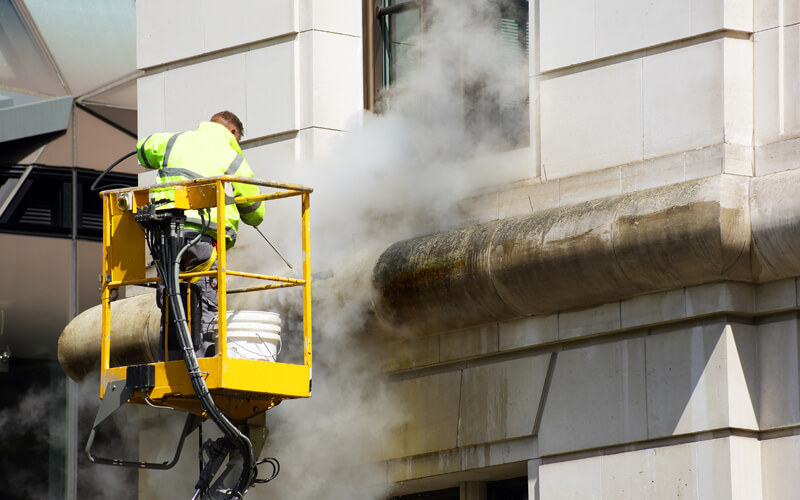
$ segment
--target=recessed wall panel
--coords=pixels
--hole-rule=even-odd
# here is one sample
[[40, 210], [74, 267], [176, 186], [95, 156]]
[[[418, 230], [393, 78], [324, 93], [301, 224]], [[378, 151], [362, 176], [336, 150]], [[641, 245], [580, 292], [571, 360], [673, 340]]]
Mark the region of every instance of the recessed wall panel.
[[644, 339], [636, 338], [558, 352], [551, 382], [545, 400], [539, 433], [539, 449], [542, 455], [548, 455], [647, 439], [647, 406], [645, 390], [645, 360]]
[[458, 405], [461, 383], [461, 371], [453, 371], [420, 377], [396, 382], [392, 388], [396, 396], [405, 403], [403, 408], [398, 409], [403, 415], [403, 423], [393, 434], [393, 439], [387, 441], [388, 446], [387, 455], [392, 458], [429, 453], [456, 448], [459, 416]]
[[[642, 450], [630, 451], [574, 460], [544, 464], [539, 467], [539, 499], [578, 499], [671, 499], [676, 498], [697, 500], [714, 499], [760, 499], [761, 485], [759, 442], [753, 439], [734, 437], [728, 437]], [[776, 458], [788, 449], [788, 445], [775, 454]], [[769, 498], [789, 498], [777, 496]]]
[[595, 55], [595, 0], [578, 0], [567, 2], [560, 0], [541, 0], [539, 4], [540, 18], [540, 35], [539, 44], [541, 71], [547, 71], [555, 68], [562, 67], [593, 59]]
[[295, 53], [298, 42], [291, 40], [285, 42], [250, 51], [244, 54], [246, 72], [243, 75], [245, 82], [247, 123], [246, 128], [246, 137], [261, 137], [296, 129], [297, 125], [297, 78]]
[[543, 72], [588, 62], [593, 60], [636, 51], [724, 29], [751, 31], [753, 24], [753, 0], [656, 0], [644, 2], [637, 0], [606, 0], [602, 1], [582, 0], [567, 2], [556, 0], [541, 0], [540, 5], [540, 40], [541, 68]]
[[197, 8], [197, 2], [193, 0], [177, 0], [166, 2], [155, 0], [138, 0], [136, 4], [137, 54], [137, 68], [145, 68], [196, 55], [204, 50], [203, 35], [203, 14], [201, 9]]
[[652, 158], [723, 142], [724, 132], [723, 39], [651, 55], [644, 59], [643, 80], [644, 142], [644, 158]]
[[296, 164], [295, 166], [298, 135], [293, 135], [284, 139], [250, 148], [243, 151], [254, 173], [257, 178], [286, 182], [297, 183], [302, 182], [297, 179]]
[[358, 38], [319, 31], [314, 31], [313, 36], [313, 126], [341, 130], [352, 130], [357, 122], [351, 122], [363, 112], [362, 41]]
[[563, 177], [615, 165], [642, 160], [642, 60], [632, 60], [542, 81], [540, 87], [541, 125], [541, 150], [542, 174], [549, 178]]
[[218, 0], [202, 0], [202, 7], [204, 26], [204, 46], [205, 52], [209, 52], [262, 40], [297, 31], [296, 12], [296, 0], [275, 0], [263, 1], [237, 0], [222, 2]]
[[300, 32], [313, 29], [359, 37], [362, 35], [361, 0], [339, 0], [334, 2], [329, 0], [300, 0], [299, 13]]
[[140, 77], [137, 81], [137, 119], [138, 137], [144, 137], [155, 132], [164, 130], [165, 126], [165, 92], [164, 88], [165, 80], [165, 72]]
[[800, 486], [800, 476], [796, 473], [800, 465], [800, 455], [798, 451], [800, 447], [800, 436], [790, 435], [762, 441], [761, 446], [761, 457], [763, 480], [763, 500], [780, 500], [795, 497]]
[[464, 370], [461, 392], [459, 423], [459, 445], [464, 446], [497, 441], [531, 435], [535, 425], [535, 420], [542, 396], [550, 355], [541, 355], [489, 364]]
[[639, 0], [608, 0], [596, 3], [595, 27], [596, 39], [596, 57], [603, 57], [657, 44], [668, 40], [687, 37], [691, 34], [691, 0], [650, 1], [646, 2]]
[[775, 29], [755, 34], [755, 71], [756, 111], [763, 107], [767, 109], [756, 115], [756, 136], [757, 144], [766, 144], [783, 139], [800, 135], [800, 89], [796, 83], [800, 77], [800, 24], [780, 29]]
[[295, 0], [272, 0], [268, 2], [253, 2], [245, 0], [232, 0], [225, 2], [206, 0], [199, 2], [191, 0], [173, 0], [166, 2], [151, 0], [138, 0], [137, 5], [137, 64], [139, 68], [151, 67], [256, 41], [296, 32], [297, 28]]
[[736, 144], [748, 146], [753, 146], [753, 96], [753, 44], [750, 40], [732, 39], [723, 40], [724, 55], [723, 66], [724, 90], [724, 139], [726, 144]]
[[191, 130], [196, 128], [199, 122], [207, 120], [215, 113], [222, 110], [229, 110], [237, 114], [244, 124], [245, 132], [249, 134], [248, 118], [246, 111], [246, 73], [245, 54], [243, 53], [202, 62], [168, 71], [164, 77], [164, 98], [165, 129], [169, 131]]

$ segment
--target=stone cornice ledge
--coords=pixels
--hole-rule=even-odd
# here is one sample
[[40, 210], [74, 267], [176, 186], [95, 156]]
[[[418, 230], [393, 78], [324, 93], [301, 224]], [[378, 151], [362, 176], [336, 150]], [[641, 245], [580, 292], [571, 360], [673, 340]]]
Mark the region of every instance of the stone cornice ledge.
[[397, 242], [382, 252], [372, 272], [378, 298], [375, 305], [376, 317], [387, 327], [428, 333], [594, 306], [650, 293], [720, 281], [765, 282], [800, 275], [800, 198], [795, 194], [800, 181], [800, 169], [754, 178], [724, 174], [586, 202]]

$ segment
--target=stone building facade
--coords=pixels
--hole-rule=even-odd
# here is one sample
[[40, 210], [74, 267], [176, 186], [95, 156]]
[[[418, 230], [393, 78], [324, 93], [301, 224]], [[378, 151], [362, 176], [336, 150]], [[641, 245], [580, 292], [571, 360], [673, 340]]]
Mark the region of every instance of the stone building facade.
[[[674, 498], [787, 499], [798, 489], [800, 407], [798, 321], [800, 260], [797, 256], [800, 209], [795, 192], [800, 162], [800, 7], [792, 0], [539, 0], [527, 2], [527, 139], [509, 151], [483, 157], [502, 182], [489, 183], [458, 201], [460, 220], [386, 245], [373, 265], [376, 331], [414, 330], [400, 339], [386, 334], [382, 372], [405, 402], [409, 422], [390, 437], [379, 461], [395, 494], [478, 500], [490, 498]], [[363, 109], [377, 106], [376, 59], [390, 67], [374, 28], [398, 13], [425, 10], [426, 2], [405, 7], [368, 1], [278, 0], [230, 5], [215, 3], [137, 1], [139, 135], [190, 128], [219, 109], [233, 109], [245, 120], [245, 152], [258, 177], [292, 181], [301, 163], [325, 158], [338, 140], [361, 127]], [[526, 486], [503, 495], [500, 485], [521, 479]]]

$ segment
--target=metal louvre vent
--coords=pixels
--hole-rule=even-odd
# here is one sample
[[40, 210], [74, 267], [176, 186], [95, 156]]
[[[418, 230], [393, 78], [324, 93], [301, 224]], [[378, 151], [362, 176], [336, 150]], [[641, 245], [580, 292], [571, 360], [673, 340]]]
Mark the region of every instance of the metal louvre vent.
[[21, 224], [30, 224], [47, 226], [51, 226], [53, 223], [53, 212], [50, 208], [44, 207], [26, 207], [17, 221]]
[[[74, 235], [80, 240], [99, 241], [102, 236], [102, 204], [96, 192], [89, 190], [92, 183], [100, 172], [78, 169], [75, 177], [73, 168], [63, 167], [52, 167], [35, 165], [26, 167], [0, 167], [0, 186], [10, 186], [0, 193], [5, 195], [5, 200], [0, 205], [0, 233], [4, 232], [52, 237], [70, 238], [73, 234], [72, 223], [74, 210], [77, 216], [77, 227]], [[109, 174], [106, 179], [111, 183], [132, 186], [136, 185], [136, 176], [129, 174]], [[78, 195], [73, 201], [73, 191]]]
[[84, 212], [81, 219], [80, 224], [81, 229], [90, 230], [102, 231], [102, 213], [90, 213]]

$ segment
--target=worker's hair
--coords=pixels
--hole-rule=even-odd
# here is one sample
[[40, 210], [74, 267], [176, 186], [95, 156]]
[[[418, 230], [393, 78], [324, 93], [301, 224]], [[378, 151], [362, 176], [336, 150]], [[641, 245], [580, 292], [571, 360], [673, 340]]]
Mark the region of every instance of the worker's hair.
[[211, 117], [210, 121], [215, 122], [227, 127], [234, 126], [239, 130], [241, 137], [244, 137], [244, 128], [242, 123], [238, 116], [231, 111], [225, 110], [215, 114]]

